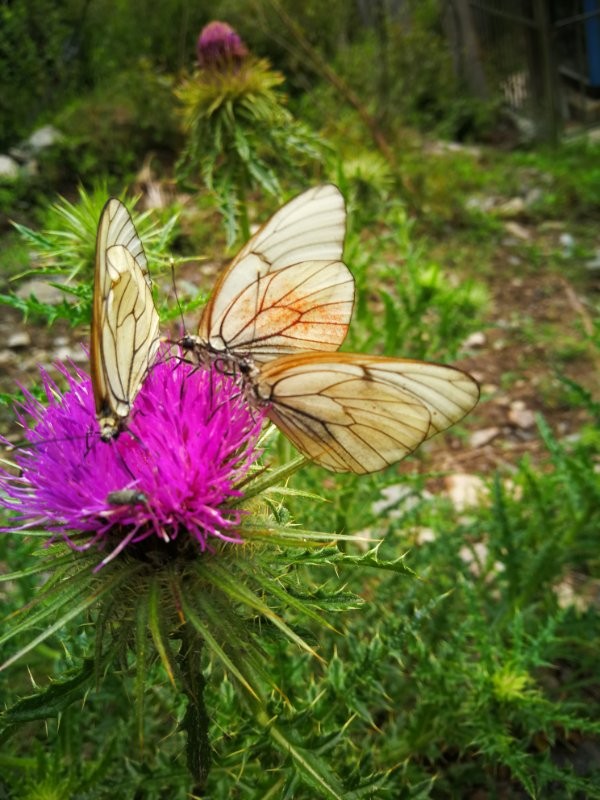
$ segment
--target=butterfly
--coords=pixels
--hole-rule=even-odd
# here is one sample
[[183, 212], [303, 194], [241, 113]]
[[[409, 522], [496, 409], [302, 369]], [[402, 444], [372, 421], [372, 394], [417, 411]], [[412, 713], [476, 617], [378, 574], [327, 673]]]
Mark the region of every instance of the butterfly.
[[267, 408], [267, 415], [305, 456], [331, 471], [362, 473], [376, 472], [404, 458], [430, 437], [462, 419], [479, 400], [479, 386], [469, 374], [452, 367], [411, 360], [335, 352], [343, 342], [349, 326], [354, 300], [354, 281], [347, 267], [341, 262], [345, 229], [345, 207], [341, 193], [333, 184], [311, 188], [285, 205], [252, 237], [219, 278], [200, 319], [198, 336], [185, 336], [180, 346], [193, 352], [201, 363], [238, 377], [251, 404]]
[[470, 375], [454, 367], [414, 360], [346, 353], [282, 356], [253, 371], [249, 379], [250, 387], [258, 405], [267, 407], [267, 415], [303, 455], [331, 471], [363, 474], [379, 471], [403, 459], [426, 440], [461, 420], [476, 404], [479, 398], [479, 385]]
[[250, 358], [253, 363], [262, 363], [285, 354], [337, 350], [345, 338], [352, 313], [354, 298], [354, 278], [341, 259], [345, 233], [345, 203], [338, 188], [328, 183], [306, 191], [283, 206], [250, 239], [220, 276], [200, 318], [197, 336], [187, 335], [179, 342], [183, 349], [193, 351], [201, 362], [208, 364], [217, 362], [223, 370], [227, 366], [235, 372], [244, 358]]
[[125, 429], [132, 405], [159, 347], [159, 317], [152, 298], [151, 282], [143, 246], [127, 208], [117, 198], [110, 198], [105, 205], [100, 217], [97, 235], [91, 330], [90, 365], [95, 408], [102, 441], [107, 442], [116, 438]]

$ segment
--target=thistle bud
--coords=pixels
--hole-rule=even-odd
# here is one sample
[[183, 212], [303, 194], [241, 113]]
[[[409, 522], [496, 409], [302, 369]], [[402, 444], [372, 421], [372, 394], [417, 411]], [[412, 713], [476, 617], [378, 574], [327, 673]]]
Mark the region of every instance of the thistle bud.
[[199, 66], [203, 69], [222, 69], [232, 65], [238, 65], [242, 63], [248, 54], [248, 50], [237, 32], [229, 24], [219, 21], [212, 21], [203, 28], [197, 42], [197, 54]]

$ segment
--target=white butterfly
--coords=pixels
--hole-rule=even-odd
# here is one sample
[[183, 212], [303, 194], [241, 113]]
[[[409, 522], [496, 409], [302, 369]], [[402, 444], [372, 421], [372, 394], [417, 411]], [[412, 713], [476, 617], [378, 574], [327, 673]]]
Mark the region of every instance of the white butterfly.
[[354, 278], [341, 260], [345, 230], [345, 209], [342, 195], [334, 185], [323, 185], [304, 192], [277, 211], [246, 244], [220, 276], [200, 318], [198, 336], [186, 336], [182, 342], [184, 348], [193, 349], [202, 361], [229, 360], [235, 361], [250, 356], [254, 362], [261, 363], [285, 354], [313, 351], [336, 351], [343, 342], [350, 322], [354, 298]]
[[102, 440], [107, 441], [116, 438], [125, 427], [135, 398], [159, 346], [159, 318], [152, 298], [151, 283], [144, 249], [127, 209], [117, 198], [110, 198], [104, 207], [98, 225], [91, 331], [90, 365], [96, 413]]
[[479, 386], [469, 374], [452, 367], [420, 361], [343, 353], [332, 355], [325, 353], [280, 357], [257, 369], [250, 379], [255, 396], [260, 404], [268, 407], [268, 416], [305, 456], [330, 470], [369, 473], [383, 469], [410, 454], [424, 441], [462, 419], [479, 400]]
[[268, 408], [267, 415], [304, 455], [330, 470], [366, 473], [380, 470], [404, 458], [425, 440], [459, 421], [477, 403], [480, 388], [471, 376], [455, 368], [418, 361], [335, 352], [344, 340], [350, 321], [354, 299], [354, 280], [341, 260], [345, 228], [345, 208], [341, 192], [331, 184], [310, 189], [286, 204], [250, 239], [220, 277], [200, 318], [198, 336], [184, 336], [182, 347], [195, 353], [199, 361], [239, 377], [251, 402]]

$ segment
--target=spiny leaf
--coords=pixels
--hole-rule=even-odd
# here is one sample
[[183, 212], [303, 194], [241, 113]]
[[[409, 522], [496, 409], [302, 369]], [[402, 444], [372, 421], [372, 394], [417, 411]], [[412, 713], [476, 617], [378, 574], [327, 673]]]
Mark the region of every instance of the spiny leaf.
[[283, 728], [275, 724], [267, 723], [268, 731], [271, 738], [278, 748], [292, 759], [296, 768], [299, 772], [304, 783], [319, 793], [319, 796], [330, 798], [330, 800], [345, 800], [346, 794], [343, 786], [338, 777], [332, 771], [330, 765], [313, 752], [296, 744]]
[[[33, 695], [23, 698], [3, 712], [0, 716], [2, 724], [12, 725], [18, 723], [28, 722], [39, 719], [45, 719], [57, 716], [74, 702], [82, 698], [93, 684], [95, 679], [95, 664], [94, 659], [86, 659], [78, 670], [73, 674], [51, 682], [49, 686]], [[105, 655], [104, 662], [108, 662], [109, 658]]]
[[144, 701], [147, 679], [147, 661], [148, 649], [147, 644], [148, 620], [149, 614], [148, 603], [141, 602], [137, 605], [136, 614], [135, 651], [135, 707], [137, 724], [138, 738], [140, 749], [143, 749], [144, 739]]
[[0, 665], [0, 671], [5, 669], [24, 655], [32, 650], [39, 644], [44, 641], [69, 622], [94, 605], [105, 595], [116, 590], [121, 585], [130, 579], [132, 570], [121, 570], [111, 579], [105, 580], [97, 589], [86, 593], [83, 599], [62, 616], [52, 625], [47, 628], [25, 646]]
[[[266, 596], [272, 595], [280, 599], [285, 607], [287, 605], [293, 608], [301, 614], [309, 618], [332, 631], [337, 632], [334, 627], [311, 607], [304, 597], [292, 594], [282, 587], [278, 581], [272, 576], [268, 577], [258, 570], [253, 570], [251, 576], [264, 590]], [[313, 604], [318, 608], [318, 603]]]
[[[208, 627], [199, 617], [182, 596], [182, 606], [187, 622], [191, 624], [202, 637], [217, 658], [221, 661], [223, 665], [240, 683], [252, 696], [256, 701], [260, 700], [260, 694], [237, 665], [231, 659], [213, 635]], [[210, 607], [210, 603], [206, 603], [205, 608]]]
[[161, 614], [161, 596], [159, 583], [156, 579], [151, 585], [148, 600], [148, 625], [155, 645], [162, 663], [172, 685], [176, 687], [175, 675], [176, 669], [164, 630], [163, 620]]
[[199, 571], [204, 573], [204, 577], [224, 592], [235, 602], [240, 602], [253, 609], [272, 621], [290, 640], [294, 642], [309, 654], [322, 661], [322, 657], [284, 622], [282, 618], [273, 612], [271, 608], [248, 588], [236, 582], [229, 573], [228, 573], [213, 561], [206, 567], [199, 565]]

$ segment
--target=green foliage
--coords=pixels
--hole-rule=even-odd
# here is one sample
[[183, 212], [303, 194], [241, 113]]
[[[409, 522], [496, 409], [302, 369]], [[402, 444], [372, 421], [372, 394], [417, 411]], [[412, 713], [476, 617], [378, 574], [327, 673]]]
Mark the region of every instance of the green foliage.
[[[332, 585], [311, 586], [298, 580], [298, 573], [308, 564], [321, 567], [367, 567], [405, 574], [403, 559], [385, 560], [375, 550], [359, 558], [343, 554], [336, 547], [322, 548], [320, 532], [294, 530], [276, 523], [266, 505], [262, 514], [253, 496], [254, 513], [242, 521], [239, 532], [246, 540], [247, 556], [240, 558], [237, 549], [228, 545], [201, 559], [191, 544], [181, 541], [144, 550], [142, 559], [133, 554], [113, 561], [94, 573], [97, 553], [74, 553], [58, 544], [31, 569], [1, 576], [3, 583], [46, 572], [48, 580], [30, 604], [18, 610], [0, 638], [0, 645], [6, 654], [2, 670], [48, 642], [86, 614], [96, 632], [81, 641], [84, 659], [70, 648], [68, 662], [80, 662], [80, 669], [71, 669], [60, 679], [11, 705], [0, 717], [0, 735], [9, 738], [17, 733], [20, 724], [63, 715], [118, 666], [134, 680], [137, 711], [135, 719], [141, 748], [144, 735], [144, 701], [159, 664], [174, 689], [187, 698], [187, 708], [179, 727], [186, 734], [188, 763], [194, 782], [203, 785], [208, 771], [208, 715], [204, 704], [201, 650], [206, 648], [212, 665], [224, 670], [237, 687], [243, 710], [284, 760], [291, 759], [291, 777], [327, 798], [343, 798], [343, 785], [319, 754], [309, 751], [293, 730], [293, 706], [279, 708], [281, 693], [276, 674], [268, 670], [266, 651], [287, 641], [309, 656], [320, 658], [311, 644], [307, 624], [333, 629], [321, 613], [352, 609], [362, 604], [359, 598]], [[3, 646], [16, 641], [25, 642], [10, 654]], [[86, 776], [76, 771], [79, 790]], [[15, 762], [10, 766], [25, 769], [32, 765]], [[283, 616], [291, 616], [295, 621], [290, 625]], [[275, 470], [271, 482], [283, 474]], [[257, 479], [265, 487], [264, 476]]]
[[[498, 117], [499, 102], [497, 98], [484, 102], [472, 96], [456, 72], [450, 45], [443, 26], [439, 0], [411, 0], [402, 7], [380, 4], [376, 7], [362, 6], [362, 19], [351, 22], [344, 36], [340, 35], [329, 56], [337, 73], [356, 94], [402, 152], [407, 134], [411, 136], [410, 126], [426, 134], [461, 141], [485, 138], [493, 129]], [[304, 116], [314, 124], [326, 124], [337, 131], [342, 142], [347, 128], [346, 110], [336, 87], [315, 83], [305, 97], [299, 97]], [[324, 46], [311, 35], [312, 28], [303, 26], [303, 30], [318, 50]], [[292, 36], [289, 32], [290, 50], [298, 51]], [[309, 63], [313, 71], [319, 68]], [[295, 20], [302, 17], [293, 13]]]
[[[400, 769], [389, 774], [381, 797], [465, 797], [477, 790], [495, 794], [503, 785], [511, 797], [521, 791], [532, 797], [597, 797], [597, 766], [585, 763], [585, 746], [577, 742], [596, 741], [600, 731], [597, 721], [597, 700], [590, 697], [600, 630], [592, 596], [598, 569], [596, 533], [600, 518], [600, 482], [589, 466], [598, 453], [598, 443], [561, 446], [543, 421], [539, 422], [549, 458], [537, 468], [524, 459], [508, 482], [498, 476], [491, 482], [489, 499], [459, 514], [445, 501], [423, 497], [417, 487], [390, 474], [386, 482], [396, 481], [374, 502], [376, 487], [385, 484], [385, 476], [374, 476], [371, 486], [340, 480], [333, 504], [314, 511], [323, 528], [339, 524], [342, 512], [347, 534], [357, 530], [384, 537], [385, 553], [410, 550], [406, 562], [420, 579], [400, 583], [395, 577], [353, 575], [349, 583], [371, 599], [359, 614], [347, 618], [344, 637], [327, 637], [332, 652], [326, 677], [318, 679], [296, 667], [293, 674], [297, 693], [306, 698], [307, 715], [324, 740], [343, 727], [345, 740], [334, 747], [335, 761], [349, 773], [359, 765], [362, 776], [401, 764]], [[300, 485], [314, 486], [303, 471]]]
[[[44, 636], [53, 636], [79, 608], [78, 597], [109, 606], [93, 615], [104, 634], [96, 657], [64, 668], [63, 677], [43, 692], [12, 705], [3, 716], [9, 734], [19, 743], [18, 725], [61, 713], [63, 737], [50, 736], [56, 754], [69, 739], [83, 735], [93, 747], [83, 765], [61, 759], [51, 762], [37, 744], [42, 760], [13, 759], [6, 764], [9, 782], [24, 774], [32, 785], [49, 781], [103, 798], [114, 784], [158, 798], [167, 786], [172, 797], [183, 797], [188, 782], [180, 754], [191, 719], [168, 685], [182, 680], [183, 631], [169, 638], [170, 614], [182, 614], [208, 650], [202, 663], [214, 764], [206, 784], [209, 795], [224, 796], [235, 782], [239, 798], [292, 795], [300, 800], [318, 797], [449, 797], [499, 789], [552, 798], [596, 797], [594, 767], [570, 769], [570, 752], [575, 766], [579, 743], [600, 736], [597, 703], [589, 693], [600, 636], [598, 619], [582, 585], [576, 593], [565, 592], [575, 576], [598, 570], [595, 536], [600, 519], [600, 484], [587, 465], [596, 452], [587, 444], [562, 446], [539, 420], [550, 460], [538, 470], [524, 459], [508, 483], [497, 476], [490, 486], [489, 500], [458, 514], [447, 502], [422, 496], [418, 486], [371, 510], [350, 494], [363, 519], [347, 508], [349, 524], [362, 525], [368, 516], [385, 540], [380, 550], [362, 555], [349, 538], [336, 547], [295, 548], [293, 537], [286, 546], [271, 543], [293, 534], [309, 542], [310, 531], [276, 527], [273, 518], [249, 518], [245, 536], [263, 540], [205, 561], [188, 561], [184, 577], [172, 563], [144, 576], [144, 566], [114, 562], [93, 579], [88, 555], [75, 573], [72, 553], [53, 561], [54, 568], [70, 572], [73, 592], [58, 605], [56, 574], [27, 615], [16, 617], [21, 633], [53, 623]], [[150, 702], [169, 713], [125, 715], [126, 692], [134, 693], [142, 709]], [[111, 738], [87, 723], [105, 710], [108, 697], [112, 705]], [[175, 722], [180, 726], [154, 754], [139, 749]], [[358, 600], [362, 610], [342, 618], [343, 636], [327, 622], [333, 612], [355, 608]], [[118, 779], [123, 767], [115, 738], [128, 744], [127, 774]], [[330, 510], [314, 511], [325, 530], [332, 524]], [[85, 712], [74, 714], [73, 702], [86, 694]], [[319, 668], [311, 654], [315, 647], [328, 661]], [[345, 586], [331, 578], [330, 566], [337, 565]], [[139, 618], [134, 643], [126, 620]], [[120, 626], [103, 624], [119, 608]], [[105, 676], [100, 693], [94, 686], [97, 675]], [[345, 789], [326, 765], [344, 777]], [[411, 548], [408, 558], [393, 555]], [[408, 565], [420, 579], [409, 578]]]
[[515, 154], [515, 162], [524, 169], [537, 170], [543, 177], [544, 189], [536, 206], [535, 211], [540, 217], [566, 219], [587, 217], [596, 218], [600, 204], [598, 189], [600, 178], [600, 143], [586, 138], [563, 142], [557, 148]]
[[[589, 389], [563, 375], [559, 410], [579, 408], [586, 421], [563, 442], [541, 418], [535, 456], [488, 480], [488, 495], [462, 512], [423, 490], [442, 476], [412, 477], [402, 468], [371, 476], [331, 476], [309, 465], [278, 491], [257, 479], [248, 493], [247, 545], [193, 564], [174, 606], [180, 572], [162, 560], [156, 579], [128, 561], [92, 574], [93, 558], [40, 560], [43, 531], [0, 537], [1, 571], [14, 570], [0, 585], [3, 660], [22, 652], [24, 661], [0, 673], [5, 726], [0, 743], [0, 795], [10, 798], [188, 798], [193, 788], [189, 769], [200, 779], [209, 741], [213, 762], [205, 792], [211, 797], [314, 799], [318, 797], [370, 798], [541, 797], [557, 800], [600, 797], [595, 751], [599, 739], [597, 661], [600, 638], [597, 609], [599, 498], [598, 400]], [[108, 192], [98, 177], [132, 175], [150, 148], [167, 161], [182, 147], [170, 76], [192, 61], [195, 34], [212, 13], [235, 24], [248, 44], [285, 70], [296, 116], [287, 110], [278, 72], [256, 73], [250, 108], [241, 103], [244, 86], [190, 88], [188, 109], [199, 108], [196, 140], [188, 139], [190, 173], [210, 186], [228, 215], [229, 240], [247, 221], [250, 194], [281, 194], [280, 180], [318, 164], [323, 150], [309, 126], [327, 126], [339, 164], [331, 169], [350, 204], [345, 258], [357, 280], [357, 301], [346, 349], [451, 361], [469, 332], [485, 327], [486, 293], [479, 282], [498, 267], [503, 281], [511, 278], [510, 263], [490, 258], [505, 236], [503, 220], [469, 205], [471, 194], [522, 196], [526, 187], [540, 187], [539, 199], [525, 210], [524, 224], [546, 217], [587, 225], [598, 216], [597, 144], [568, 143], [551, 152], [428, 151], [405, 126], [411, 122], [429, 134], [467, 137], [485, 131], [494, 109], [471, 102], [453, 77], [432, 2], [411, 4], [413, 25], [401, 25], [385, 9], [379, 17], [363, 4], [282, 3], [295, 15], [318, 51], [329, 57], [389, 132], [396, 132], [398, 175], [365, 144], [363, 131], [330, 88], [315, 85], [315, 71], [276, 23], [268, 2], [255, 5], [267, 25], [261, 29], [237, 0], [195, 5], [175, 0], [148, 11], [137, 3], [49, 4], [32, 0], [0, 9], [0, 68], [9, 79], [0, 94], [1, 137], [10, 145], [51, 112], [68, 138], [40, 164], [49, 181], [80, 176], [98, 186], [45, 211], [40, 233], [26, 217], [33, 192], [21, 182], [0, 189], [0, 208], [24, 221], [22, 245], [3, 239], [3, 277], [16, 274], [28, 250], [35, 254], [35, 273], [59, 283], [66, 299], [55, 306], [6, 294], [1, 300], [32, 317], [88, 322], [96, 225]], [[568, 363], [582, 352], [562, 332], [524, 320], [519, 333]], [[152, 265], [166, 266], [174, 231], [174, 218], [151, 230], [136, 217]], [[521, 269], [537, 270], [543, 287], [549, 251], [545, 239], [523, 248]], [[590, 321], [582, 341], [597, 353], [600, 342], [597, 309], [585, 304]], [[516, 364], [498, 380], [505, 389], [530, 378]], [[285, 463], [293, 448], [279, 436], [269, 454]], [[567, 265], [572, 279], [584, 249]], [[266, 103], [254, 102], [265, 88]]]
[[391, 196], [396, 189], [396, 178], [388, 162], [378, 153], [370, 150], [358, 151], [355, 147], [349, 156], [338, 160], [336, 182], [345, 196], [348, 208], [356, 215], [355, 227], [377, 224], [380, 220], [381, 211], [389, 202]]
[[[413, 225], [402, 206], [397, 203], [390, 203], [386, 218], [377, 238], [365, 245], [360, 230], [354, 231], [354, 221], [347, 237], [345, 257], [355, 277], [357, 290], [352, 325], [343, 348], [353, 351], [369, 351], [382, 345], [385, 355], [419, 358], [454, 358], [466, 336], [481, 325], [480, 316], [487, 302], [486, 288], [472, 279], [460, 280], [426, 258], [423, 247], [413, 241]], [[373, 286], [379, 287], [379, 293], [373, 293]]]
[[[62, 302], [51, 304], [40, 300], [33, 295], [23, 298], [13, 293], [0, 295], [0, 302], [20, 310], [26, 318], [31, 316], [45, 320], [50, 324], [61, 318], [67, 319], [73, 325], [89, 321], [90, 316], [97, 227], [101, 212], [110, 195], [105, 184], [88, 193], [83, 187], [79, 187], [79, 202], [75, 204], [63, 197], [46, 209], [44, 230], [39, 232], [18, 223], [13, 223], [23, 240], [28, 244], [34, 260], [26, 276], [53, 276], [49, 284], [67, 295]], [[166, 268], [170, 260], [170, 248], [175, 234], [178, 216], [176, 211], [164, 224], [152, 219], [152, 213], [147, 211], [140, 214], [133, 214], [135, 226], [143, 242], [146, 254], [154, 269]]]
[[45, 110], [56, 106], [62, 101], [65, 92], [71, 91], [77, 82], [78, 72], [73, 63], [73, 48], [76, 44], [76, 24], [78, 15], [75, 3], [54, 3], [49, 0], [28, 0], [28, 2], [4, 3], [0, 6], [0, 74], [2, 78], [2, 89], [0, 93], [0, 149], [15, 144], [28, 130]]
[[257, 188], [280, 198], [282, 193], [278, 174], [287, 172], [298, 176], [302, 167], [321, 159], [322, 143], [307, 126], [295, 119], [285, 107], [286, 96], [276, 88], [285, 80], [282, 75], [272, 70], [268, 62], [248, 56], [242, 64], [221, 69], [205, 69], [197, 72], [179, 87], [177, 94], [182, 106], [182, 112], [187, 138], [178, 166], [180, 178], [186, 181], [199, 174], [206, 187], [213, 193], [225, 221], [228, 244], [236, 240], [240, 224], [243, 238], [248, 239], [250, 233], [247, 215], [248, 193]]
[[146, 59], [139, 58], [109, 81], [102, 83], [92, 91], [74, 98], [55, 115], [53, 123], [68, 135], [44, 157], [43, 168], [58, 182], [74, 176], [80, 181], [87, 183], [104, 179], [106, 175], [119, 176], [122, 181], [138, 174], [143, 160], [150, 153], [172, 160], [182, 142], [178, 127], [172, 78]]
[[[136, 111], [142, 118], [142, 128], [150, 124], [160, 130], [171, 123], [173, 118], [152, 115], [152, 109], [158, 110], [149, 85], [139, 90], [140, 69], [149, 73], [142, 79], [152, 79], [151, 71], [161, 74], [180, 70], [192, 57], [195, 34], [208, 19], [212, 10], [202, 4], [189, 5], [185, 0], [173, 0], [150, 9], [139, 2], [117, 4], [104, 0], [88, 3], [81, 0], [68, 0], [59, 4], [41, 0], [20, 0], [0, 7], [0, 74], [2, 78], [0, 97], [0, 147], [12, 146], [41, 119], [46, 120], [57, 110], [62, 111], [65, 99], [74, 101], [71, 120], [82, 139], [93, 134], [93, 125], [103, 125], [103, 110], [119, 125], [119, 118], [109, 101], [110, 93], [117, 89], [122, 113], [130, 115], [129, 134], [139, 140], [134, 123]], [[127, 138], [123, 134], [121, 151], [112, 148], [113, 157], [126, 158]], [[137, 65], [141, 54], [150, 59], [152, 68]], [[82, 119], [86, 112], [96, 109], [98, 116], [91, 120]], [[99, 100], [90, 101], [97, 89], [106, 102], [103, 107]], [[132, 82], [129, 95], [124, 82], [126, 74]], [[108, 123], [104, 143], [111, 145]], [[160, 78], [156, 78], [155, 89], [160, 93]], [[101, 166], [99, 150], [94, 168]], [[144, 108], [143, 98], [150, 104]]]

